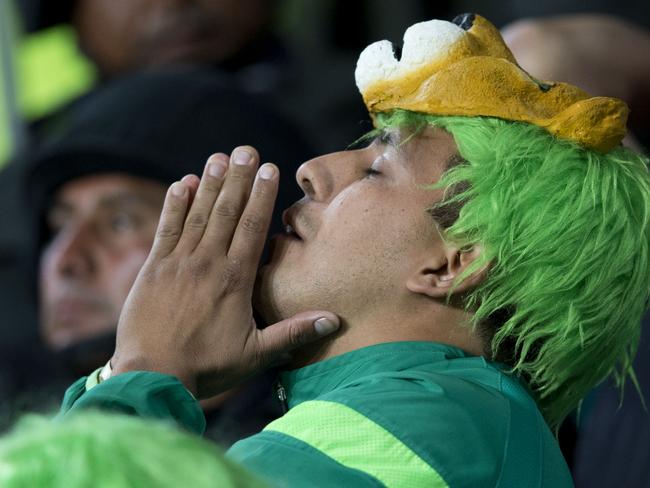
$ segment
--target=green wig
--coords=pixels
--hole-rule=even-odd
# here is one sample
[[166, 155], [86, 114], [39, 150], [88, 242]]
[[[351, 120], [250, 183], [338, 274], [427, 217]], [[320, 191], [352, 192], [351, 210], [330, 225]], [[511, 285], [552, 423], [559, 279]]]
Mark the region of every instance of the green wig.
[[219, 449], [198, 437], [180, 431], [173, 426], [123, 415], [87, 411], [55, 420], [40, 416], [29, 416], [22, 419], [12, 433], [0, 440], [0, 485], [4, 488], [84, 488], [147, 487], [168, 488], [189, 487], [198, 488], [231, 487], [256, 487], [267, 486], [224, 457]]
[[487, 278], [465, 298], [465, 307], [473, 312], [473, 326], [480, 329], [489, 323], [491, 357], [506, 361], [513, 371], [528, 382], [546, 419], [555, 428], [593, 387], [611, 374], [621, 388], [628, 374], [634, 379], [631, 365], [639, 341], [641, 317], [647, 306], [650, 293], [649, 225], [650, 181], [646, 159], [620, 146], [604, 154], [555, 138], [535, 125], [484, 117], [443, 117], [397, 110], [376, 115], [377, 128], [402, 127], [417, 131], [431, 124], [452, 134], [462, 161], [449, 167], [433, 188], [445, 188], [445, 196], [430, 209], [433, 215], [449, 206], [459, 209], [443, 232], [445, 238], [461, 246], [482, 245], [483, 257], [468, 273], [489, 263]]

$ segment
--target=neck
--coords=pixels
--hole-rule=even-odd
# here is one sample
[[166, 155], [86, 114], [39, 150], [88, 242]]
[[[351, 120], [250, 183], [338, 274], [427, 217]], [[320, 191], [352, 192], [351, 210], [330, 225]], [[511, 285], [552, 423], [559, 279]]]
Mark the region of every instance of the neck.
[[457, 309], [451, 309], [435, 315], [433, 321], [431, 315], [427, 314], [420, 318], [412, 317], [408, 319], [393, 317], [389, 320], [375, 318], [368, 320], [347, 320], [343, 318], [339, 332], [325, 339], [302, 348], [294, 353], [291, 368], [298, 368], [361, 348], [377, 344], [392, 342], [415, 341], [435, 342], [454, 346], [459, 348], [471, 355], [480, 356], [484, 355], [484, 343], [473, 331], [469, 324], [470, 317], [467, 313]]

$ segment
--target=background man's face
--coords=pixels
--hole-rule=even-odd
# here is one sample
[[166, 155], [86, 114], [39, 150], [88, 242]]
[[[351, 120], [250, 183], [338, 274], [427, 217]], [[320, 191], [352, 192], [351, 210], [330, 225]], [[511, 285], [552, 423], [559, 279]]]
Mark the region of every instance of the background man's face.
[[439, 180], [447, 160], [458, 151], [450, 135], [440, 130], [427, 128], [424, 132], [400, 145], [408, 137], [408, 133], [390, 130], [366, 148], [327, 155], [308, 161], [298, 171], [296, 177], [306, 196], [285, 213], [285, 222], [294, 227], [299, 237], [282, 235], [273, 239], [270, 263], [261, 269], [256, 290], [256, 305], [269, 324], [303, 310], [316, 309], [330, 310], [349, 322], [356, 319], [372, 320], [373, 316], [393, 314], [398, 324], [400, 309], [396, 301], [406, 296], [405, 282], [433, 247], [443, 244], [432, 217], [424, 210], [443, 195], [420, 186]]
[[60, 188], [46, 217], [51, 237], [41, 254], [39, 282], [40, 318], [41, 332], [48, 346], [55, 350], [59, 350], [83, 340], [114, 330], [123, 304], [139, 270], [147, 256], [152, 244], [166, 189], [163, 183], [122, 174], [107, 174], [82, 177], [67, 183]]
[[113, 75], [148, 66], [175, 63], [220, 63], [233, 57], [263, 30], [269, 19], [270, 11], [269, 0], [79, 0], [75, 6], [74, 21], [82, 47], [99, 66], [104, 74]]

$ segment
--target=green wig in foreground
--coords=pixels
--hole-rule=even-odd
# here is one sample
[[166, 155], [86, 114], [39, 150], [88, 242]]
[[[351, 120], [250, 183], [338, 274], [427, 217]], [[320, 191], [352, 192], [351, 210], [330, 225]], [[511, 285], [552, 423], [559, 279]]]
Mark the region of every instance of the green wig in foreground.
[[4, 488], [87, 488], [146, 487], [167, 488], [190, 487], [196, 488], [233, 487], [256, 487], [267, 486], [240, 467], [224, 458], [220, 450], [206, 441], [168, 425], [123, 415], [99, 413], [90, 411], [54, 420], [39, 416], [24, 417], [13, 432], [0, 440], [0, 485]]
[[474, 327], [484, 330], [488, 324], [492, 357], [503, 360], [530, 385], [549, 424], [555, 428], [593, 387], [611, 374], [621, 388], [628, 374], [634, 379], [631, 365], [638, 344], [641, 318], [650, 296], [650, 179], [646, 159], [620, 146], [604, 155], [552, 137], [538, 126], [483, 117], [440, 117], [398, 110], [377, 115], [377, 128], [400, 127], [418, 131], [430, 124], [452, 133], [463, 161], [449, 168], [434, 188], [447, 188], [446, 197], [432, 208], [432, 213], [450, 206], [461, 207], [457, 218], [444, 230], [445, 238], [464, 247], [480, 243], [485, 252], [468, 274], [489, 262], [491, 266], [484, 282], [467, 296], [466, 307], [474, 312]]

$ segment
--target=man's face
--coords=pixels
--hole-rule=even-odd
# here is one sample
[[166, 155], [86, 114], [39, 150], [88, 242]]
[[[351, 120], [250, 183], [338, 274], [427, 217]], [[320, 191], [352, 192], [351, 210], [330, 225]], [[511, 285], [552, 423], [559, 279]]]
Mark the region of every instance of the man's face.
[[79, 0], [75, 6], [74, 23], [82, 47], [97, 64], [105, 75], [113, 76], [128, 71], [148, 66], [182, 63], [210, 64], [223, 62], [233, 57], [259, 34], [269, 20], [270, 9], [268, 0], [99, 0]]
[[270, 323], [309, 309], [331, 310], [346, 320], [372, 320], [373, 316], [393, 314], [399, 324], [400, 301], [408, 296], [405, 283], [437, 246], [444, 244], [432, 218], [426, 211], [443, 193], [421, 187], [439, 180], [448, 159], [458, 151], [451, 136], [439, 129], [429, 128], [410, 139], [406, 131], [389, 130], [365, 149], [335, 153], [307, 161], [295, 175], [306, 196], [285, 212], [285, 222], [294, 228], [298, 236], [280, 235], [273, 239], [270, 262], [260, 270], [255, 299], [262, 316]]
[[107, 174], [82, 177], [63, 185], [56, 194], [54, 203], [46, 215], [51, 238], [41, 253], [39, 282], [40, 318], [41, 332], [48, 346], [55, 350], [59, 350], [83, 340], [114, 330], [123, 304], [139, 270], [147, 256], [152, 244], [166, 189], [165, 185], [151, 180], [120, 174]]

